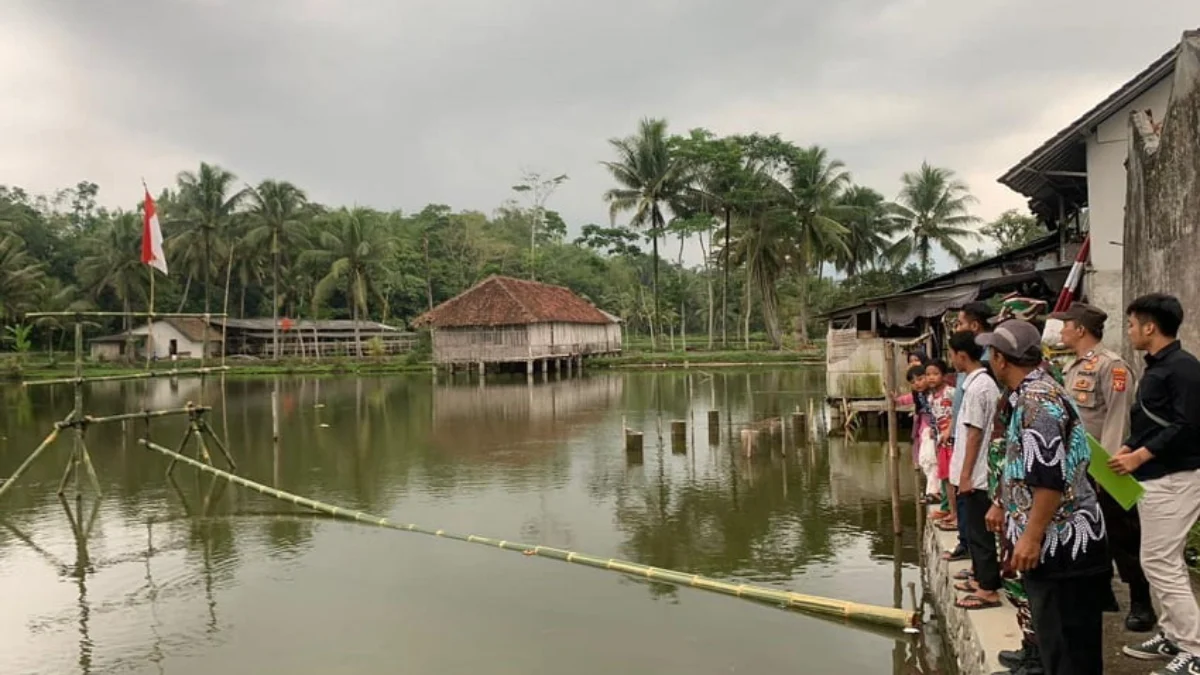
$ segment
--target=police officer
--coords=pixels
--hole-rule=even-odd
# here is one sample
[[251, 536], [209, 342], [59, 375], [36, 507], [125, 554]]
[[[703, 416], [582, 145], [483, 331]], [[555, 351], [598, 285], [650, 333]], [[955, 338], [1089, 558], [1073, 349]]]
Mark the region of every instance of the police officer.
[[[1064, 373], [1064, 385], [1072, 396], [1087, 431], [1111, 454], [1120, 448], [1128, 432], [1130, 394], [1134, 389], [1133, 374], [1122, 357], [1101, 344], [1107, 314], [1094, 306], [1076, 302], [1063, 312], [1052, 314], [1051, 318], [1063, 320], [1062, 343], [1077, 356]], [[1136, 507], [1127, 511], [1099, 487], [1097, 495], [1108, 528], [1110, 548], [1121, 578], [1129, 587], [1131, 599], [1130, 610], [1125, 622], [1128, 631], [1147, 632], [1154, 628], [1157, 618], [1151, 602], [1149, 584], [1139, 563], [1140, 529]]]

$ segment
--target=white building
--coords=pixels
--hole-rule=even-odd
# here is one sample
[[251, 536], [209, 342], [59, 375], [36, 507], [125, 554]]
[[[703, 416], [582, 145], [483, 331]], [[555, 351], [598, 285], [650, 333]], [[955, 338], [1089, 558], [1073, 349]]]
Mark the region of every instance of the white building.
[[[155, 321], [148, 326], [144, 324], [136, 326], [127, 332], [91, 339], [90, 348], [92, 360], [109, 361], [125, 358], [128, 350], [133, 349], [135, 358], [145, 358], [147, 342], [152, 353], [158, 359], [169, 359], [175, 356], [181, 359], [198, 359], [201, 355], [201, 347], [206, 337], [204, 320], [197, 318], [170, 318]], [[220, 329], [209, 324], [207, 328], [208, 356], [220, 355], [222, 336]], [[147, 340], [148, 333], [152, 338]]]
[[1064, 225], [1057, 230], [1065, 237], [1091, 231], [1090, 264], [1084, 279], [1083, 293], [1091, 303], [1109, 313], [1105, 342], [1119, 351], [1124, 340], [1123, 319], [1123, 251], [1126, 186], [1125, 161], [1128, 155], [1129, 117], [1133, 110], [1149, 110], [1156, 120], [1163, 120], [1169, 96], [1177, 48], [1173, 48], [1117, 90], [1028, 155], [999, 179], [1002, 184], [1030, 198], [1030, 209], [1044, 221]]

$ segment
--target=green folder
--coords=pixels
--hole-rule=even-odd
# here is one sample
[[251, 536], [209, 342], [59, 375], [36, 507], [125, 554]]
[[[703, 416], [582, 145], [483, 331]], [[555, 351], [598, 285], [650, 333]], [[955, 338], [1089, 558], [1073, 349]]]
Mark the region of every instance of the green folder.
[[1127, 511], [1134, 507], [1143, 495], [1144, 490], [1140, 483], [1130, 475], [1118, 475], [1107, 465], [1111, 456], [1092, 435], [1088, 434], [1087, 438], [1091, 452], [1091, 459], [1089, 469], [1089, 473], [1098, 484], [1119, 504]]

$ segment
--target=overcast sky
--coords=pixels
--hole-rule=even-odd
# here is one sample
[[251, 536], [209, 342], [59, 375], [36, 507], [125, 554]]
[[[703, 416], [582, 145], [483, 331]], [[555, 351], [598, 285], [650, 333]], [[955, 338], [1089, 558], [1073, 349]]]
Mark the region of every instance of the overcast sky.
[[900, 174], [926, 161], [956, 170], [979, 198], [977, 214], [986, 218], [1025, 202], [994, 181], [1003, 171], [1172, 46], [1186, 27], [1200, 25], [1200, 8], [1194, 0], [1161, 0], [1146, 10], [1118, 0], [838, 0], [159, 0], [3, 0], [0, 14], [0, 182], [46, 193], [86, 178], [99, 184], [104, 205], [136, 203], [143, 175], [154, 190], [203, 160], [219, 163], [249, 182], [272, 176], [292, 180], [321, 202], [416, 210], [432, 202], [490, 212], [506, 198], [523, 167], [571, 176], [550, 202], [576, 231], [583, 223], [608, 221], [601, 195], [611, 184], [598, 162], [610, 157], [606, 139], [630, 134], [642, 116], [666, 117], [675, 132], [702, 125], [718, 133], [777, 132], [800, 144], [821, 143], [846, 162], [856, 180], [895, 197]]

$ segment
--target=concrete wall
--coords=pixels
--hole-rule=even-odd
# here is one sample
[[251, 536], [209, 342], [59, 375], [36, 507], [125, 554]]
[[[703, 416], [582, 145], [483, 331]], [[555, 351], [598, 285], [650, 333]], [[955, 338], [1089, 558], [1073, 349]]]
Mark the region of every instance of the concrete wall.
[[1128, 127], [1136, 136], [1128, 146], [1128, 210], [1124, 223], [1124, 296], [1126, 300], [1151, 292], [1163, 292], [1178, 296], [1186, 315], [1179, 336], [1185, 348], [1194, 352], [1200, 349], [1200, 265], [1196, 262], [1200, 247], [1200, 31], [1186, 33], [1176, 64], [1170, 110], [1164, 115], [1155, 114], [1153, 122], [1161, 123], [1161, 136], [1144, 115], [1136, 115]]
[[1100, 123], [1087, 140], [1088, 206], [1088, 221], [1091, 234], [1091, 268], [1084, 278], [1084, 290], [1091, 302], [1110, 314], [1105, 329], [1105, 343], [1119, 352], [1124, 342], [1123, 261], [1124, 228], [1126, 189], [1125, 161], [1128, 153], [1128, 121], [1131, 110], [1151, 109], [1157, 121], [1164, 118], [1172, 82], [1168, 77], [1150, 89], [1127, 107]]

